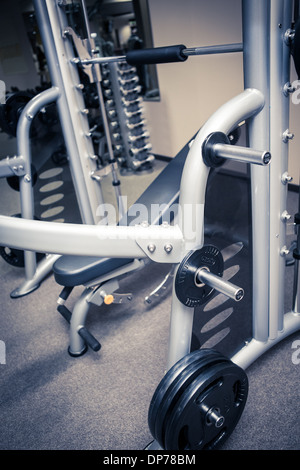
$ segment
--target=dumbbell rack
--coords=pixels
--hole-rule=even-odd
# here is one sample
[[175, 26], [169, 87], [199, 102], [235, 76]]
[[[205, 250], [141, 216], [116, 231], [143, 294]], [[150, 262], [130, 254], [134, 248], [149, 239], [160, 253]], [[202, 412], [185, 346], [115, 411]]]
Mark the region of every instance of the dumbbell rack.
[[151, 145], [148, 141], [149, 137], [149, 133], [146, 128], [146, 123], [143, 115], [141, 89], [135, 67], [129, 65], [121, 62], [122, 63], [113, 63], [103, 64], [101, 68], [104, 78], [102, 85], [106, 102], [107, 114], [110, 122], [111, 136], [115, 155], [122, 170], [136, 171], [151, 168], [154, 157], [149, 152], [151, 149]]

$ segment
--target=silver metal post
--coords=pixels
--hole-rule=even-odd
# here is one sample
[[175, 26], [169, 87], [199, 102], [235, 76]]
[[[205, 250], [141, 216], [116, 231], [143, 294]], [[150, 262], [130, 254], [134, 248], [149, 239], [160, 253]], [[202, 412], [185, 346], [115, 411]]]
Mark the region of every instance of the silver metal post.
[[[108, 151], [110, 159], [110, 167], [117, 201], [117, 205], [119, 213], [119, 219], [121, 219], [125, 214], [122, 197], [121, 198], [120, 182], [114, 164], [114, 153], [111, 138], [110, 130], [103, 95], [101, 85], [97, 78], [97, 73], [94, 67], [92, 67], [97, 93], [100, 108], [105, 134]], [[81, 4], [84, 16], [84, 18], [88, 39], [87, 44], [91, 57], [93, 54], [91, 43], [91, 34], [87, 10], [86, 7], [85, 0], [81, 0]]]
[[244, 290], [241, 288], [223, 279], [219, 276], [210, 273], [208, 269], [204, 268], [199, 268], [196, 273], [195, 284], [200, 287], [201, 285], [205, 284], [216, 290], [221, 293], [236, 301], [240, 301], [244, 295]]
[[[248, 125], [249, 146], [253, 148], [269, 149], [269, 80], [270, 76], [269, 65], [269, 16], [270, 0], [243, 0], [242, 7], [243, 25], [244, 61], [244, 88], [253, 87], [261, 91], [265, 100], [265, 107]], [[253, 337], [264, 342], [268, 339], [269, 327], [269, 205], [269, 166], [264, 167], [253, 165], [251, 169], [252, 228], [253, 266]]]
[[[20, 179], [20, 192], [21, 214], [23, 219], [34, 219], [34, 201], [32, 181], [31, 163], [32, 163], [30, 136], [31, 125], [34, 117], [40, 110], [48, 104], [56, 101], [59, 96], [59, 89], [55, 86], [42, 92], [33, 98], [24, 108], [18, 121], [17, 130], [17, 149], [19, 157], [23, 159], [24, 175]], [[25, 277], [27, 281], [11, 292], [11, 297], [14, 298], [22, 296], [31, 292], [37, 288], [41, 279], [36, 279], [37, 264], [35, 251], [28, 251], [24, 250], [24, 257]], [[49, 271], [43, 274], [48, 274]]]
[[214, 154], [218, 157], [229, 159], [246, 163], [261, 165], [268, 165], [271, 159], [271, 155], [269, 151], [260, 151], [256, 150], [246, 147], [236, 146], [224, 144], [215, 144], [213, 147]]
[[[98, 206], [104, 202], [99, 183], [91, 179], [90, 172], [96, 169], [96, 164], [93, 160], [94, 149], [89, 134], [89, 128], [77, 70], [69, 64], [67, 56], [72, 57], [71, 46], [62, 36], [62, 28], [67, 25], [60, 24], [58, 15], [61, 11], [54, 1], [44, 0], [34, 0], [35, 11], [44, 47], [52, 84], [59, 88], [61, 95], [57, 101], [57, 105], [69, 159], [69, 164], [82, 220], [84, 223], [91, 224], [97, 222], [96, 214]], [[62, 23], [64, 18], [60, 18]]]
[[282, 183], [282, 175], [288, 171], [288, 146], [289, 139], [285, 139], [285, 134], [289, 132], [289, 93], [283, 93], [284, 87], [289, 81], [290, 73], [290, 51], [285, 39], [285, 33], [291, 26], [293, 0], [271, 0], [270, 5], [270, 130], [270, 148], [273, 158], [270, 168], [270, 273], [269, 310], [270, 314], [269, 325], [269, 338], [274, 339], [283, 328], [284, 302], [285, 261], [286, 235], [286, 220], [280, 216], [287, 210], [287, 184]]
[[[209, 170], [200, 156], [202, 152], [202, 147], [207, 136], [213, 132], [220, 131], [227, 134], [235, 128], [242, 121], [252, 117], [264, 107], [264, 98], [261, 92], [253, 88], [245, 91], [220, 107], [203, 126], [192, 143], [183, 171], [180, 189], [180, 217], [179, 224], [185, 240], [185, 244], [182, 259], [189, 250], [203, 247], [204, 238], [204, 210], [206, 187]], [[174, 285], [173, 287], [171, 319], [170, 326], [169, 346], [167, 368], [169, 368], [181, 358], [190, 352], [190, 346], [193, 323], [194, 309], [184, 306], [177, 298]], [[189, 222], [191, 215], [190, 208], [196, 208], [195, 220], [197, 226], [192, 234], [189, 230]]]

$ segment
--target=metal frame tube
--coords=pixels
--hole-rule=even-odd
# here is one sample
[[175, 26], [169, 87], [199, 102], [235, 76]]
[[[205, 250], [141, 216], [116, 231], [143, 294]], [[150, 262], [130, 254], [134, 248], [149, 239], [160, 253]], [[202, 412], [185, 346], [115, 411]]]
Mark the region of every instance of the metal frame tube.
[[[0, 234], [1, 244], [16, 248], [49, 253], [93, 256], [117, 258], [144, 258], [149, 257], [155, 261], [171, 263], [178, 262], [182, 259], [182, 245], [184, 241], [181, 231], [178, 226], [151, 225], [147, 227], [137, 226], [94, 225], [61, 223], [21, 219], [5, 216], [0, 216]], [[165, 246], [171, 244], [173, 249], [169, 252], [165, 250]], [[149, 244], [154, 244], [155, 248], [153, 252], [148, 248]]]
[[[20, 196], [21, 214], [24, 219], [34, 219], [34, 202], [31, 165], [32, 161], [30, 138], [31, 123], [33, 119], [42, 108], [58, 99], [59, 95], [59, 90], [56, 86], [42, 92], [33, 98], [24, 108], [18, 121], [17, 130], [17, 149], [19, 158], [23, 158], [24, 176], [20, 177]], [[25, 283], [10, 293], [12, 298], [18, 297], [29, 293], [36, 289], [39, 285], [39, 281], [36, 277], [37, 265], [35, 251], [24, 251]]]
[[[185, 238], [189, 242], [185, 244], [183, 256], [191, 249], [202, 248], [204, 241], [204, 209], [207, 180], [210, 169], [204, 163], [202, 157], [202, 147], [206, 138], [210, 133], [220, 131], [227, 134], [239, 125], [238, 124], [244, 120], [252, 117], [262, 110], [265, 102], [264, 97], [260, 91], [253, 89], [248, 89], [243, 92], [226, 103], [218, 109], [204, 125], [199, 132], [192, 144], [184, 166], [181, 182], [179, 203], [181, 208], [181, 217], [179, 221], [180, 228]], [[182, 357], [190, 352], [191, 337], [193, 324], [194, 309], [184, 306], [177, 298], [175, 291], [175, 286], [173, 285], [171, 320], [170, 321], [169, 348], [168, 353], [167, 368], [169, 368], [174, 364]], [[191, 215], [189, 211], [191, 207], [198, 208], [198, 213], [192, 213], [195, 218], [195, 232], [193, 237], [189, 237], [188, 228], [185, 224], [189, 220]]]
[[24, 158], [21, 156], [15, 156], [13, 157], [9, 157], [5, 158], [0, 161], [0, 178], [6, 177], [10, 177], [15, 175], [18, 176], [22, 176], [24, 173]]
[[[249, 146], [253, 148], [269, 149], [269, 79], [270, 75], [269, 66], [269, 18], [270, 0], [243, 0], [242, 5], [244, 54], [244, 88], [253, 87], [259, 90], [264, 96], [266, 104], [263, 111], [248, 124], [248, 132]], [[269, 210], [269, 167], [251, 166], [251, 190], [252, 212], [253, 282], [253, 337], [258, 340], [267, 341], [269, 333]]]
[[270, 149], [273, 158], [270, 167], [270, 265], [269, 315], [269, 338], [274, 340], [283, 328], [284, 300], [285, 256], [281, 255], [286, 243], [286, 220], [281, 217], [286, 208], [287, 196], [287, 185], [282, 183], [282, 176], [288, 169], [288, 139], [284, 139], [284, 132], [288, 130], [289, 124], [289, 95], [283, 92], [285, 84], [289, 83], [290, 71], [290, 51], [285, 41], [284, 34], [291, 27], [293, 7], [293, 0], [272, 0], [270, 6], [270, 134]]
[[[69, 158], [69, 163], [81, 216], [84, 223], [91, 224], [97, 222], [96, 215], [98, 205], [103, 203], [103, 197], [99, 183], [90, 178], [90, 171], [95, 170], [96, 166], [92, 159], [93, 155], [93, 150], [89, 135], [89, 128], [86, 116], [81, 113], [85, 107], [80, 88], [76, 88], [81, 83], [75, 70], [75, 64], [72, 68], [67, 56], [68, 40], [62, 38], [62, 27], [59, 22], [58, 13], [58, 7], [53, 0], [34, 0], [34, 6], [39, 27], [42, 38], [52, 83], [60, 89], [60, 95], [57, 104], [65, 142]], [[73, 56], [69, 50], [70, 59]]]
[[289, 312], [285, 314], [283, 328], [274, 339], [269, 339], [266, 341], [258, 341], [255, 339], [253, 339], [248, 343], [239, 351], [234, 355], [231, 358], [232, 361], [244, 369], [247, 369], [253, 362], [278, 343], [299, 330], [300, 328], [300, 315], [293, 312]]

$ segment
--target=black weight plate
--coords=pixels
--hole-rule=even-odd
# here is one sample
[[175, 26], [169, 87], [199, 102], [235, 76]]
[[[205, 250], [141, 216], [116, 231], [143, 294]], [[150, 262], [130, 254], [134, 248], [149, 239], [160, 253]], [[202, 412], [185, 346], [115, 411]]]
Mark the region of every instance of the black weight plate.
[[201, 288], [195, 284], [195, 276], [198, 269], [202, 267], [207, 267], [211, 273], [220, 276], [222, 276], [224, 265], [222, 254], [217, 248], [211, 245], [205, 245], [200, 249], [193, 252], [189, 252], [185, 257], [179, 266], [176, 274], [175, 283], [175, 291], [178, 298], [184, 305], [192, 308], [200, 305], [207, 301], [211, 297], [215, 290], [204, 284]]
[[[158, 413], [156, 423], [155, 433], [157, 441], [161, 443], [161, 444], [164, 449], [165, 443], [164, 439], [166, 427], [170, 416], [172, 414], [173, 410], [177, 408], [177, 403], [188, 387], [199, 374], [204, 372], [206, 368], [217, 362], [220, 362], [221, 358], [210, 356], [191, 364], [183, 371], [178, 380], [166, 395], [161, 407]], [[226, 358], [223, 359], [226, 363]]]
[[16, 267], [20, 267], [23, 268], [24, 266], [24, 252], [21, 250], [16, 249], [7, 247], [2, 247], [1, 245], [0, 250], [0, 254], [3, 259], [9, 264]]
[[154, 435], [155, 431], [155, 423], [158, 410], [164, 397], [168, 390], [174, 383], [179, 377], [182, 372], [187, 366], [195, 361], [199, 358], [204, 357], [210, 349], [204, 349], [202, 350], [196, 350], [186, 355], [176, 362], [167, 372], [161, 380], [156, 389], [150, 403], [148, 415], [148, 422], [151, 433]]
[[[24, 251], [22, 250], [17, 249], [8, 247], [4, 247], [0, 246], [0, 256], [9, 264], [15, 267], [17, 267], [24, 268], [25, 264], [24, 257]], [[36, 253], [36, 261], [38, 262], [44, 257], [44, 253]]]
[[[165, 436], [165, 450], [208, 450], [217, 448], [231, 434], [238, 422], [245, 406], [248, 392], [248, 382], [246, 374], [243, 370], [228, 359], [228, 362], [215, 364], [209, 367], [194, 380], [185, 391], [177, 403], [176, 407], [170, 416], [166, 427]], [[206, 411], [213, 407], [219, 409], [221, 414], [225, 419], [224, 424], [219, 428], [215, 427], [214, 424], [208, 421]]]
[[176, 397], [177, 384], [179, 380], [182, 386], [183, 380], [182, 374], [192, 365], [196, 363], [199, 364], [199, 361], [208, 361], [211, 357], [220, 359], [223, 356], [218, 352], [211, 349], [203, 349], [194, 351], [186, 355], [170, 368], [167, 373], [160, 382], [154, 394], [149, 407], [148, 420], [149, 428], [153, 436], [157, 439], [157, 434], [161, 434], [162, 425], [164, 421], [165, 411], [167, 411], [167, 403], [171, 405], [171, 393], [174, 398], [174, 389]]
[[199, 359], [185, 367], [178, 377], [174, 380], [163, 397], [157, 408], [156, 420], [155, 421], [154, 434], [157, 441], [161, 443], [163, 448], [163, 438], [165, 426], [165, 422], [168, 416], [173, 409], [176, 404], [176, 402], [181, 395], [185, 389], [193, 380], [197, 374], [199, 370], [199, 368], [206, 367], [210, 361], [217, 361], [217, 355], [213, 355], [200, 359]]
[[16, 135], [18, 120], [24, 108], [29, 101], [34, 97], [34, 93], [23, 91], [19, 91], [7, 97], [5, 104], [1, 106], [1, 112], [0, 116], [1, 120], [0, 125], [3, 131], [10, 135], [15, 137]]

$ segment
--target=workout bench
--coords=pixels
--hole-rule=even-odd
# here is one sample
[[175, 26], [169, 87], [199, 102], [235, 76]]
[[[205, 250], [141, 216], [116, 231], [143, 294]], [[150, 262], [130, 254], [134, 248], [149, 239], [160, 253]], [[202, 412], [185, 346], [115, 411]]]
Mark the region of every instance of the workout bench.
[[[143, 267], [149, 261], [143, 259], [121, 258], [102, 258], [90, 256], [81, 256], [63, 255], [53, 264], [53, 271], [56, 282], [64, 287], [58, 299], [58, 310], [70, 324], [70, 337], [69, 354], [76, 357], [84, 354], [89, 346], [93, 351], [98, 351], [101, 345], [87, 329], [84, 325], [90, 304], [95, 304], [99, 306], [103, 304], [126, 302], [131, 301], [131, 295], [111, 295], [119, 289], [118, 279], [123, 275]], [[146, 223], [158, 224], [171, 222], [175, 216], [174, 211], [178, 202], [181, 177], [182, 171], [189, 148], [188, 143], [165, 168], [139, 198], [135, 204], [146, 206], [149, 217]], [[84, 290], [71, 313], [64, 304], [74, 287], [80, 285], [85, 286]], [[156, 220], [150, 220], [153, 205], [159, 206], [160, 210]], [[126, 220], [129, 225], [134, 221], [135, 214], [131, 214], [129, 209]], [[124, 218], [120, 222], [120, 226], [124, 222]]]

